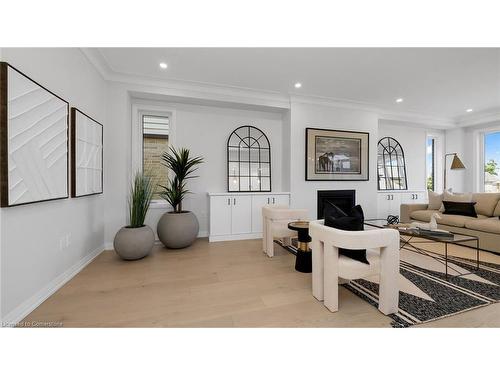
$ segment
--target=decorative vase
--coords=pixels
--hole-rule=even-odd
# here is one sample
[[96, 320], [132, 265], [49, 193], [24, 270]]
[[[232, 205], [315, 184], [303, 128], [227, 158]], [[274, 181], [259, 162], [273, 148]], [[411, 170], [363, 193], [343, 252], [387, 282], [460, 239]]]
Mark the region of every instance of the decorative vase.
[[197, 217], [190, 211], [184, 211], [178, 214], [172, 211], [164, 214], [160, 219], [157, 226], [157, 231], [159, 239], [167, 248], [176, 249], [188, 247], [194, 242], [197, 237], [199, 230], [199, 223]]
[[154, 244], [155, 238], [153, 230], [149, 226], [145, 225], [141, 227], [122, 227], [115, 236], [114, 241], [114, 248], [116, 252], [122, 259], [129, 260], [138, 260], [150, 254]]

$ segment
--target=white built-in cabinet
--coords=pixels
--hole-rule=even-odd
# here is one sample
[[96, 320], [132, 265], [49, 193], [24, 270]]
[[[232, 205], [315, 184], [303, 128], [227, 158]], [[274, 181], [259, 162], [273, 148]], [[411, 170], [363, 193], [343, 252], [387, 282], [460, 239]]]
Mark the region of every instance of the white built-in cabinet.
[[378, 204], [377, 219], [386, 219], [390, 215], [396, 215], [400, 216], [400, 204], [419, 203], [427, 203], [427, 192], [423, 191], [378, 191]]
[[208, 193], [210, 206], [209, 237], [209, 242], [229, 240], [258, 238], [262, 237], [262, 207], [268, 204], [289, 206], [290, 200], [290, 193]]

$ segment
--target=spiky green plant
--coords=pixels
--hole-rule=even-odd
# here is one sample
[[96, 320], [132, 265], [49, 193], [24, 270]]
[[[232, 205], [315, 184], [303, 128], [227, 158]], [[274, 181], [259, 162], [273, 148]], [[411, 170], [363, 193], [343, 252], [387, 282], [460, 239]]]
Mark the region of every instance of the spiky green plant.
[[135, 228], [144, 226], [144, 221], [154, 193], [154, 187], [151, 178], [144, 175], [140, 172], [136, 172], [133, 183], [131, 184], [128, 202], [129, 208], [130, 227]]
[[202, 157], [190, 157], [190, 150], [185, 148], [176, 149], [171, 146], [168, 152], [164, 152], [162, 155], [162, 164], [172, 171], [174, 176], [168, 179], [166, 185], [159, 185], [164, 191], [160, 194], [173, 208], [175, 213], [182, 213], [182, 202], [186, 195], [190, 193], [186, 184], [188, 179], [199, 177], [192, 174], [197, 170], [196, 166], [204, 162]]

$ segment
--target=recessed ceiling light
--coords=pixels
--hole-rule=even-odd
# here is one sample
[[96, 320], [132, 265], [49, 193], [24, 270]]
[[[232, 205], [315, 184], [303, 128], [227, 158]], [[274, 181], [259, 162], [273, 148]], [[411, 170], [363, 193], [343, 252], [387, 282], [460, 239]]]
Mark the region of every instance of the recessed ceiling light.
[[299, 82], [298, 82], [294, 84], [294, 87], [297, 88], [301, 88], [302, 86], [303, 85]]
[[163, 62], [162, 61], [159, 65], [161, 69], [167, 69], [168, 66], [167, 63]]
[[465, 111], [468, 113], [469, 113], [473, 111], [474, 110], [470, 108]]
[[396, 101], [396, 103], [400, 103], [403, 102], [403, 98], [397, 98]]

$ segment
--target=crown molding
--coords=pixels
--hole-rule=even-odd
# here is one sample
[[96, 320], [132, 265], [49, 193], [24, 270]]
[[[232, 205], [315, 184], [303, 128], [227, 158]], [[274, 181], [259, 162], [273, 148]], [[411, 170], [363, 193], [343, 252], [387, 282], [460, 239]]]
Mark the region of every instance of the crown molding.
[[290, 109], [290, 101], [288, 96], [278, 93], [245, 88], [194, 82], [169, 79], [161, 79], [145, 77], [131, 74], [116, 73], [110, 67], [106, 60], [98, 50], [93, 48], [82, 48], [82, 53], [86, 56], [89, 61], [98, 71], [104, 80], [114, 83], [127, 85], [128, 91], [135, 92], [143, 91], [146, 86], [148, 93], [173, 97], [186, 98], [191, 98], [195, 100], [202, 100], [225, 103], [239, 103], [281, 109]]
[[415, 125], [423, 125], [424, 127], [438, 129], [447, 129], [456, 128], [456, 122], [451, 119], [447, 118], [425, 115], [419, 113], [407, 112], [398, 112], [386, 110], [387, 111], [381, 110], [383, 111], [378, 112], [379, 116], [379, 120], [383, 120], [393, 122], [400, 122], [407, 123]]
[[264, 93], [260, 93], [253, 91], [240, 90], [224, 88], [212, 88], [208, 87], [169, 81], [155, 81], [145, 80], [141, 78], [128, 76], [124, 76], [114, 77], [110, 82], [119, 85], [125, 85], [128, 92], [136, 95], [142, 92], [147, 94], [160, 95], [167, 97], [174, 101], [201, 101], [217, 103], [227, 103], [249, 105], [264, 107], [269, 107], [270, 109], [285, 110], [290, 108], [290, 103], [289, 98], [285, 95], [275, 95]]
[[109, 78], [113, 73], [104, 57], [97, 48], [79, 48], [82, 53], [94, 67], [104, 80], [109, 80]]
[[492, 108], [471, 114], [458, 117], [456, 120], [457, 127], [467, 127], [494, 122], [500, 122], [500, 107]]
[[456, 127], [457, 123], [454, 119], [431, 116], [409, 111], [402, 112], [369, 103], [343, 99], [315, 96], [298, 95], [294, 93], [283, 94], [276, 92], [258, 90], [246, 88], [197, 82], [168, 79], [158, 79], [129, 74], [117, 73], [111, 69], [109, 64], [97, 48], [81, 48], [82, 52], [106, 81], [128, 85], [128, 91], [142, 92], [146, 86], [150, 94], [164, 95], [172, 97], [187, 98], [225, 103], [237, 103], [282, 109], [290, 109], [293, 102], [365, 111], [377, 114], [380, 120], [384, 120], [416, 124], [439, 129], [447, 129]]
[[414, 125], [421, 125], [438, 129], [444, 129], [453, 128], [457, 125], [452, 119], [435, 116], [426, 115], [416, 112], [407, 111], [403, 112], [390, 109], [364, 102], [315, 96], [290, 95], [291, 102], [302, 103], [306, 104], [327, 106], [365, 111], [377, 114], [380, 120], [387, 120], [395, 123], [398, 122], [410, 123]]

